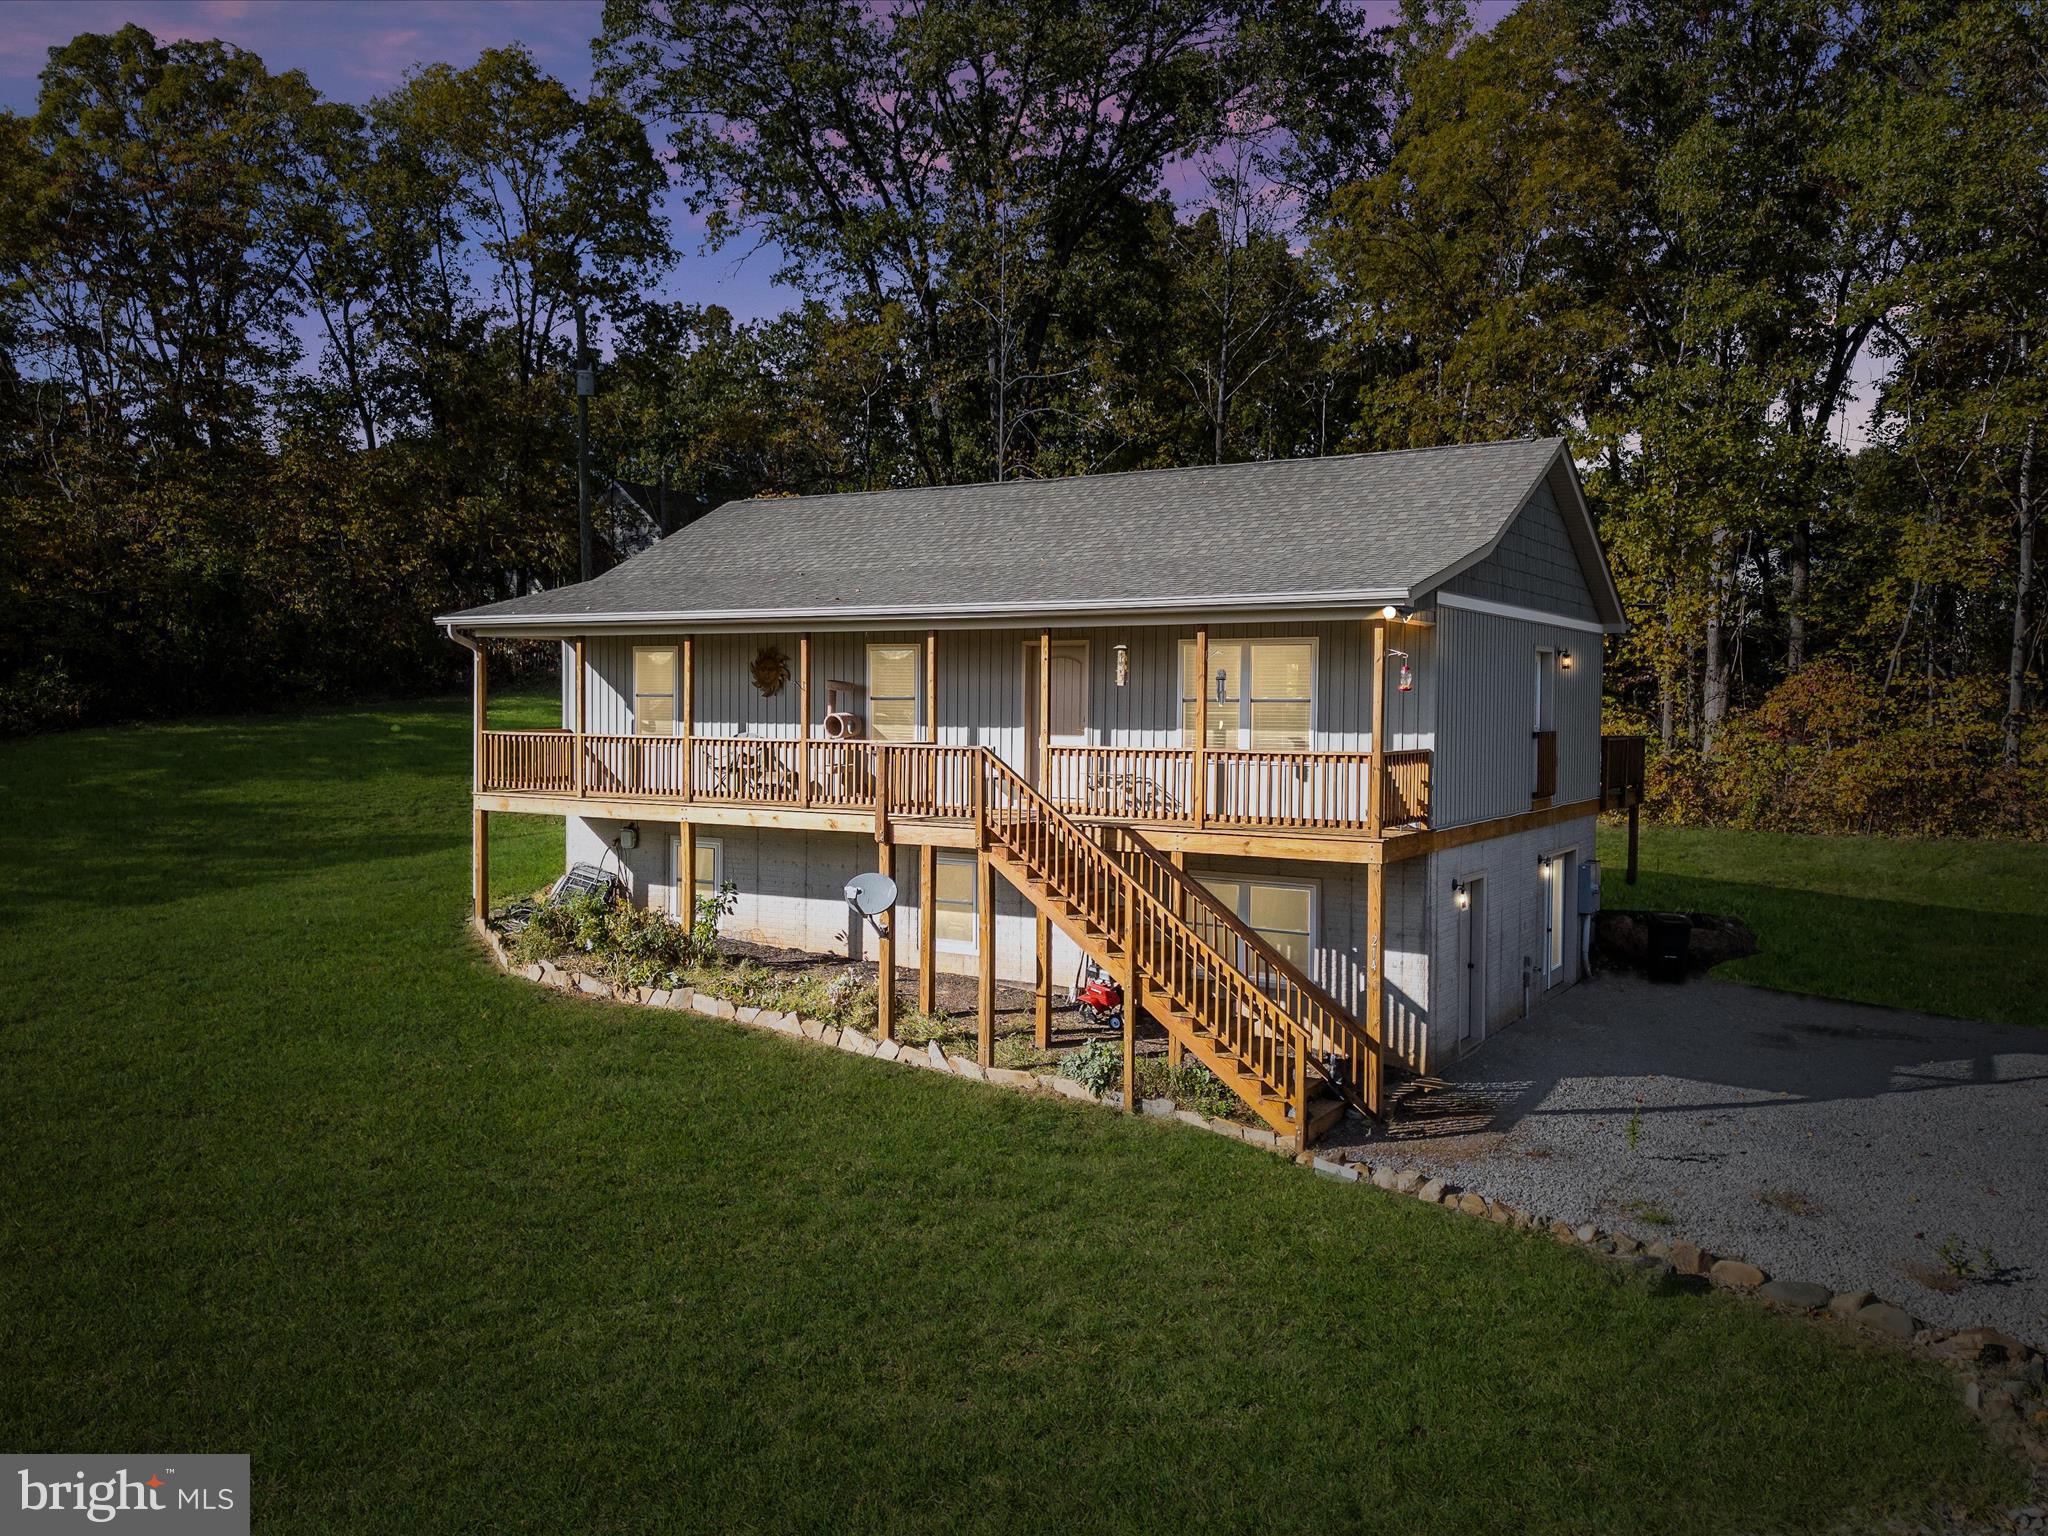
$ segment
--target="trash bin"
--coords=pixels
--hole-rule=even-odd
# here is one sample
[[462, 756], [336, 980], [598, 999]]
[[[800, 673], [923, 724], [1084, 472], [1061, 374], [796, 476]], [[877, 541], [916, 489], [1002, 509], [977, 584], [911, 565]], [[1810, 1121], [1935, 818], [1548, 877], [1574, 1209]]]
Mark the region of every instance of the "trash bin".
[[1653, 913], [1648, 916], [1648, 976], [1653, 981], [1683, 982], [1687, 971], [1691, 922], [1684, 913]]

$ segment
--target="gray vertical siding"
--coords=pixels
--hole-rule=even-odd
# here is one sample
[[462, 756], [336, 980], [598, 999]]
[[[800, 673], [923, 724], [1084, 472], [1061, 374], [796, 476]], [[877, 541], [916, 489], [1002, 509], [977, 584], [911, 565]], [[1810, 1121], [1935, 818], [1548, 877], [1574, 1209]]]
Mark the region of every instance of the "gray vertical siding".
[[1573, 652], [1574, 666], [1556, 675], [1554, 700], [1559, 762], [1557, 804], [1592, 798], [1598, 794], [1602, 636], [1588, 631], [1439, 606], [1437, 630], [1438, 733], [1433, 771], [1434, 824], [1444, 827], [1529, 811], [1534, 778], [1535, 653], [1542, 647]]
[[[1180, 644], [1193, 629], [1135, 627], [1055, 630], [1055, 638], [1088, 643], [1088, 731], [1095, 744], [1137, 747], [1179, 745]], [[938, 642], [939, 740], [950, 744], [989, 745], [1013, 765], [1022, 765], [1027, 688], [1036, 688], [1037, 635], [1023, 630], [941, 631]], [[796, 736], [799, 689], [795, 675], [775, 697], [762, 697], [751, 678], [752, 662], [765, 647], [776, 647], [797, 667], [797, 635], [701, 635], [696, 642], [695, 729], [700, 735]], [[1311, 745], [1319, 751], [1364, 751], [1370, 747], [1371, 677], [1369, 632], [1363, 622], [1220, 626], [1211, 633], [1216, 643], [1245, 638], [1310, 638], [1316, 642], [1317, 665]], [[1407, 694], [1390, 687], [1398, 677], [1399, 661], [1389, 660], [1388, 734], [1391, 749], [1426, 748], [1434, 744], [1437, 642], [1432, 626], [1414, 625], [1391, 629], [1389, 647], [1408, 651], [1415, 686]], [[593, 637], [586, 645], [588, 730], [599, 735], [632, 731], [632, 654], [636, 645], [681, 643], [677, 636]], [[823, 633], [813, 637], [813, 731], [825, 715], [829, 681], [866, 685], [866, 647], [872, 643], [923, 643], [923, 632]], [[1117, 688], [1113, 650], [1119, 642], [1132, 648], [1129, 682]], [[573, 725], [572, 651], [565, 647], [564, 725]]]
[[1446, 583], [1446, 590], [1590, 620], [1597, 616], [1586, 577], [1549, 487], [1539, 487], [1489, 557]]

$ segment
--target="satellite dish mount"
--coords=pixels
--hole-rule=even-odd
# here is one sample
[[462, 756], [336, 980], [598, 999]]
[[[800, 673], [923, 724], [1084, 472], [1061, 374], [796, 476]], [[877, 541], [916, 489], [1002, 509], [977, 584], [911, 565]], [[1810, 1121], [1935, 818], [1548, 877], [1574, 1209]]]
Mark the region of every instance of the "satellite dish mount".
[[897, 901], [898, 889], [894, 879], [878, 872], [862, 872], [845, 885], [845, 896], [849, 903], [874, 926], [878, 934], [888, 933], [887, 920]]

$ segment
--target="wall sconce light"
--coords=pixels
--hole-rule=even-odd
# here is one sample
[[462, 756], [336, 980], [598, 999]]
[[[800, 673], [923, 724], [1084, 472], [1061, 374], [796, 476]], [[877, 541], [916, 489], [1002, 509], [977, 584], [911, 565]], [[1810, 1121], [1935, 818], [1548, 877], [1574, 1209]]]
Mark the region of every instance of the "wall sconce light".
[[1463, 910], [1469, 908], [1469, 892], [1463, 881], [1453, 880], [1452, 885], [1454, 904], [1458, 909]]
[[1539, 858], [1539, 878], [1548, 879], [1551, 868], [1551, 859], [1546, 855]]
[[1572, 652], [1568, 648], [1561, 651], [1559, 660], [1561, 669], [1570, 670], [1573, 665]]
[[640, 836], [637, 824], [627, 823], [620, 827], [617, 839], [618, 847], [623, 850], [632, 850], [638, 847]]
[[1121, 688], [1128, 685], [1130, 670], [1129, 645], [1122, 643], [1114, 645], [1115, 679], [1115, 686]]

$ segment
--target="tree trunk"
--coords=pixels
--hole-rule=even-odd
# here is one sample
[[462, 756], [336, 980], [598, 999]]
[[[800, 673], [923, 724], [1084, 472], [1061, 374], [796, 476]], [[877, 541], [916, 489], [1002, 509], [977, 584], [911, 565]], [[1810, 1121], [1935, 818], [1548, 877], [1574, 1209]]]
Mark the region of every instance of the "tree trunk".
[[1717, 528], [1713, 536], [1709, 602], [1705, 633], [1705, 647], [1700, 744], [1703, 753], [1711, 753], [1716, 735], [1727, 713], [1729, 684], [1729, 662], [1726, 629], [1728, 562], [1723, 547], [1727, 541], [1727, 530]]
[[1787, 626], [1786, 670], [1789, 674], [1801, 669], [1807, 656], [1806, 607], [1810, 573], [1811, 521], [1802, 515], [1794, 524], [1789, 563], [1789, 587], [1786, 618]]
[[2033, 581], [2034, 549], [2037, 517], [2032, 495], [2032, 474], [2036, 427], [2030, 422], [2020, 462], [2017, 506], [2018, 528], [2017, 566], [2007, 678], [2007, 704], [2003, 728], [2002, 760], [2007, 766], [2018, 764], [2029, 631], [2028, 619]]

